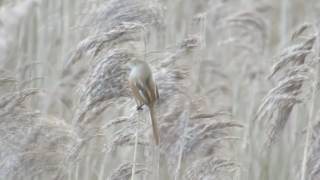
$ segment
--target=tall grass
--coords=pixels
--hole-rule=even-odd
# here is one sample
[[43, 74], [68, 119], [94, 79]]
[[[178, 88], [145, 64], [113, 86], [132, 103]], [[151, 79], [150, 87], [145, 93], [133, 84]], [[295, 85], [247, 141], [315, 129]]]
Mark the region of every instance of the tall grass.
[[[0, 0], [0, 179], [19, 180], [65, 179], [70, 180], [148, 180], [206, 180], [210, 179], [233, 180], [318, 180], [320, 176], [319, 137], [319, 17], [320, 3], [314, 0], [306, 1], [291, 0], [272, 1], [172, 0], [15, 0]], [[151, 127], [147, 108], [138, 113], [127, 82], [128, 72], [127, 63], [135, 59], [146, 60], [150, 65], [159, 89], [160, 98], [156, 106], [156, 114], [160, 130], [161, 142], [158, 147], [153, 143]]]

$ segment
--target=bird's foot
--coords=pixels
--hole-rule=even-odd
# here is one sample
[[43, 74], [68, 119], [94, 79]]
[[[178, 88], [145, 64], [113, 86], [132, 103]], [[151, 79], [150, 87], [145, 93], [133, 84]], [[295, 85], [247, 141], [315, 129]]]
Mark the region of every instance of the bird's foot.
[[137, 106], [137, 110], [140, 111], [142, 111], [143, 110], [142, 106], [143, 108], [143, 105], [139, 105], [141, 106]]

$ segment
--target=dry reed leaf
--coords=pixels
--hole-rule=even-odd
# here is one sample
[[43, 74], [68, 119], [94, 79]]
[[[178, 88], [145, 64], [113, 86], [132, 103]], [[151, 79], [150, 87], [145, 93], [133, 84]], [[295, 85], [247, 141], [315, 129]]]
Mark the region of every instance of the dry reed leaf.
[[297, 39], [297, 37], [301, 36], [306, 30], [311, 28], [312, 27], [311, 24], [307, 23], [301, 25], [292, 33], [291, 40], [293, 40]]

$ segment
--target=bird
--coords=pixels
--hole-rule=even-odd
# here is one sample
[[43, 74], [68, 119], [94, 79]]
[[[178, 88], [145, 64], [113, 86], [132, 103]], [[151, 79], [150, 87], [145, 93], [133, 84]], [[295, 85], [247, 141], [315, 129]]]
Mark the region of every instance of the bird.
[[160, 137], [156, 119], [155, 110], [155, 105], [159, 98], [159, 94], [157, 86], [153, 77], [151, 69], [147, 62], [140, 60], [135, 59], [128, 62], [128, 66], [130, 70], [129, 77], [128, 76], [129, 87], [131, 88], [132, 92], [133, 95], [137, 105], [137, 110], [142, 110], [142, 108], [145, 104], [147, 106], [149, 110], [153, 133], [155, 144], [158, 145], [160, 141]]

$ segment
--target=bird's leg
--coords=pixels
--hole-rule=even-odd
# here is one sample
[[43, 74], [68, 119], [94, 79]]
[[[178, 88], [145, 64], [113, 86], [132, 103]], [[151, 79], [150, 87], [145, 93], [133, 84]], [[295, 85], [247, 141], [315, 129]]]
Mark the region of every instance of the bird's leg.
[[142, 105], [137, 105], [137, 110], [140, 111], [138, 110], [143, 110], [143, 108], [142, 108], [144, 104], [140, 104]]
[[142, 108], [144, 104], [144, 103], [140, 101], [137, 99], [136, 100], [137, 105], [136, 109], [139, 111], [143, 110], [143, 108]]

